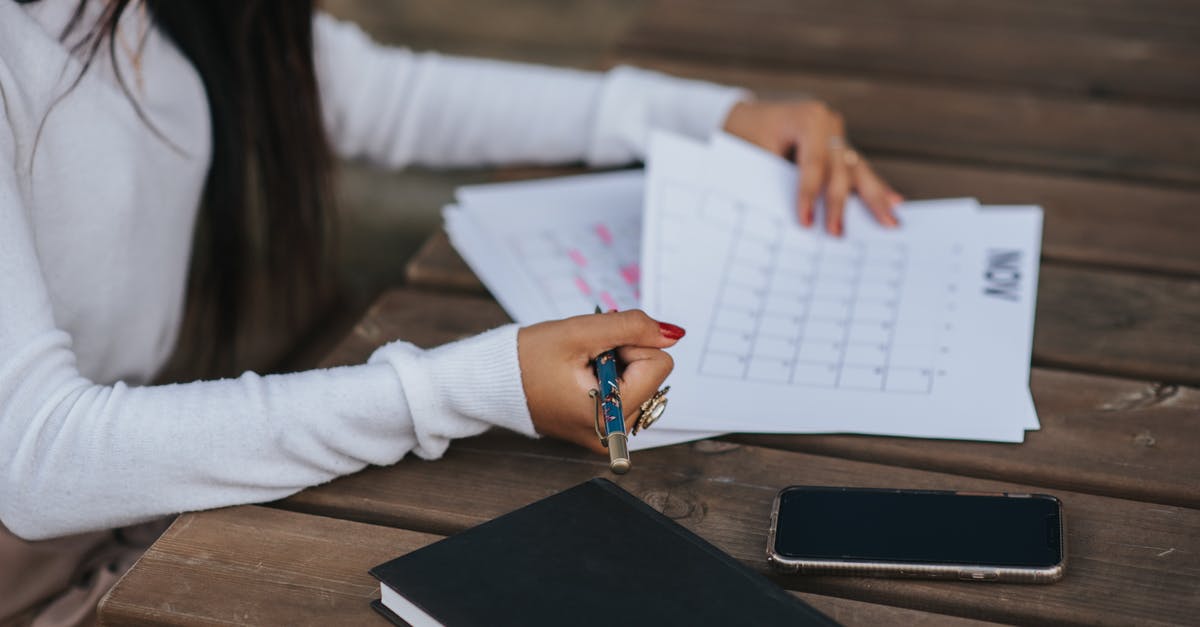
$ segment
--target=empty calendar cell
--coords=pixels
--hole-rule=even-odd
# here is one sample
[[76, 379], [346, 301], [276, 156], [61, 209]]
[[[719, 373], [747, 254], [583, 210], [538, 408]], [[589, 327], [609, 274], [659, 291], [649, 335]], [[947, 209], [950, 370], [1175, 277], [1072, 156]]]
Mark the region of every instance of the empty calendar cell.
[[791, 314], [795, 317], [803, 318], [808, 310], [808, 303], [810, 295], [806, 292], [789, 292], [771, 291], [766, 298], [764, 308], [766, 312], [778, 315]]
[[861, 321], [856, 319], [850, 325], [847, 340], [850, 343], [863, 344], [867, 343], [890, 348], [891, 333], [890, 324], [885, 321]]
[[823, 279], [814, 282], [813, 293], [814, 298], [833, 300], [853, 300], [855, 293], [855, 288], [848, 280], [832, 281]]
[[851, 364], [863, 366], [883, 366], [887, 363], [889, 353], [887, 344], [865, 344], [847, 343], [845, 347], [843, 363], [848, 365]]
[[838, 383], [839, 387], [858, 389], [884, 390], [884, 369], [879, 367], [847, 365], [842, 368]]
[[770, 285], [771, 273], [769, 266], [758, 263], [750, 263], [737, 259], [730, 261], [731, 270], [739, 274], [738, 283], [760, 289], [765, 289]]
[[756, 337], [752, 345], [751, 355], [755, 357], [790, 358], [796, 355], [799, 344], [799, 340], [794, 338], [781, 338], [769, 336], [760, 332]]
[[749, 264], [768, 266], [773, 263], [775, 252], [773, 246], [773, 240], [756, 238], [747, 236], [740, 239], [733, 251], [733, 257], [739, 262]]
[[724, 304], [739, 308], [752, 309], [759, 309], [766, 294], [766, 290], [762, 288], [753, 287], [737, 283], [730, 282], [723, 285], [722, 301]]
[[804, 335], [805, 339], [822, 340], [833, 340], [840, 341], [844, 339], [846, 334], [846, 322], [840, 319], [834, 320], [819, 320], [810, 317], [806, 322], [804, 328]]
[[932, 371], [927, 369], [917, 369], [892, 367], [887, 369], [885, 390], [895, 392], [928, 393], [932, 387]]
[[777, 268], [778, 273], [782, 275], [799, 274], [813, 274], [817, 269], [818, 256], [810, 254], [797, 254], [790, 251], [785, 248], [781, 248], [778, 255]]
[[791, 375], [792, 367], [792, 360], [785, 358], [755, 357], [750, 360], [748, 369], [746, 373], [746, 379], [758, 381], [784, 383], [788, 381]]
[[769, 308], [767, 314], [762, 317], [758, 331], [760, 335], [772, 336], [774, 338], [796, 338], [800, 337], [803, 318], [799, 316], [789, 315], [776, 315], [771, 313]]
[[724, 377], [742, 378], [746, 369], [746, 358], [740, 355], [709, 351], [704, 356], [701, 362], [700, 370], [701, 374]]
[[751, 348], [753, 343], [753, 337], [750, 333], [741, 331], [733, 331], [718, 329], [714, 329], [712, 332], [708, 342], [708, 350], [744, 355], [749, 354]]
[[793, 384], [829, 387], [836, 387], [838, 378], [838, 369], [836, 365], [823, 363], [812, 363], [797, 361], [794, 365], [791, 380]]
[[895, 305], [890, 304], [889, 300], [864, 300], [861, 296], [855, 301], [854, 312], [853, 316], [855, 320], [872, 321], [891, 321], [895, 319], [896, 313]]
[[799, 360], [810, 362], [821, 362], [835, 364], [840, 362], [843, 351], [843, 345], [841, 341], [816, 340], [806, 338], [801, 341], [797, 358]]
[[920, 344], [891, 344], [889, 363], [896, 366], [916, 367], [925, 368], [931, 367], [936, 362], [937, 349], [936, 345]]
[[809, 316], [815, 319], [829, 319], [844, 320], [849, 317], [852, 307], [852, 299], [847, 298], [838, 300], [820, 299], [815, 299], [810, 303], [809, 310]]
[[714, 328], [718, 329], [748, 332], [752, 331], [756, 327], [759, 311], [746, 308], [727, 306], [723, 306], [718, 311], [714, 323]]

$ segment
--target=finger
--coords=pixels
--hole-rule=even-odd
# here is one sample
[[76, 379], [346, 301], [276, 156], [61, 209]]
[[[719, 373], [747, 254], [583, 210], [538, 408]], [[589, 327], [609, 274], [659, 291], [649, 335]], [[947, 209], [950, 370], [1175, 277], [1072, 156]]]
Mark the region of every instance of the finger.
[[672, 370], [674, 365], [672, 357], [664, 350], [638, 347], [625, 347], [617, 351], [621, 361], [626, 366], [621, 376], [621, 393], [624, 412], [627, 417], [631, 415], [660, 388]]
[[620, 346], [639, 346], [657, 348], [664, 348], [675, 344], [685, 333], [684, 329], [673, 324], [656, 321], [640, 310], [627, 311], [574, 317], [565, 322], [571, 326], [568, 334], [576, 349], [592, 355]]
[[828, 133], [821, 133], [818, 137], [806, 138], [799, 157], [797, 165], [800, 170], [800, 179], [797, 196], [797, 206], [800, 223], [806, 227], [811, 227], [815, 219], [815, 202], [826, 179], [828, 153], [826, 144], [828, 140]]
[[821, 190], [827, 183], [831, 166], [830, 142], [832, 137], [844, 138], [845, 129], [843, 120], [839, 114], [823, 108], [824, 114], [818, 117], [818, 121], [806, 130], [802, 143], [798, 163], [801, 170], [801, 178], [798, 199], [801, 225], [810, 226], [815, 222], [815, 208], [816, 200]]
[[[851, 184], [851, 174], [849, 166], [840, 158], [832, 163], [830, 179], [826, 189], [825, 200], [826, 214], [825, 219], [827, 232], [835, 236], [841, 236], [844, 230], [844, 211]], [[844, 153], [840, 150], [834, 152], [835, 157], [839, 157]]]
[[877, 176], [866, 162], [860, 160], [854, 171], [854, 187], [871, 212], [880, 223], [889, 227], [898, 226], [899, 222], [894, 210], [903, 199]]

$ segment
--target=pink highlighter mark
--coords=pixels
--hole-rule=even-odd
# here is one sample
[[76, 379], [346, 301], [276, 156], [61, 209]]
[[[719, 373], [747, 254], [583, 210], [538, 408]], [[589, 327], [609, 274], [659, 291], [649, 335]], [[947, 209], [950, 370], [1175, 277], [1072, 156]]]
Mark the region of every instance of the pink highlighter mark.
[[586, 296], [590, 296], [592, 292], [590, 287], [582, 277], [577, 276], [573, 278], [578, 289]]
[[618, 304], [608, 292], [601, 292], [600, 298], [605, 306], [608, 310], [618, 310], [619, 308]]
[[598, 237], [602, 240], [605, 245], [611, 246], [613, 243], [613, 236], [607, 227], [603, 224], [597, 224], [595, 227], [595, 231]]
[[584, 256], [579, 250], [575, 249], [568, 250], [568, 255], [575, 263], [581, 267], [585, 267], [587, 264], [586, 258]]
[[626, 283], [632, 286], [637, 286], [640, 278], [640, 268], [637, 263], [633, 263], [620, 268], [620, 273]]

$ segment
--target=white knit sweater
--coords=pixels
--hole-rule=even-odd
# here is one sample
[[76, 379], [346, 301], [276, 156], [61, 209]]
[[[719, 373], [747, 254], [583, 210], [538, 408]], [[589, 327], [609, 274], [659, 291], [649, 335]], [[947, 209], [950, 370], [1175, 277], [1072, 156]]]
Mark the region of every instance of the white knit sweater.
[[[120, 70], [152, 123], [184, 152], [163, 141], [138, 117], [104, 53], [71, 91], [80, 63], [57, 38], [77, 0], [47, 0], [27, 6], [0, 0], [0, 426], [0, 522], [22, 538], [39, 539], [130, 524], [171, 513], [277, 499], [371, 464], [393, 464], [410, 452], [427, 459], [441, 456], [450, 441], [499, 426], [534, 436], [520, 380], [515, 329], [512, 325], [429, 351], [399, 342], [383, 346], [364, 365], [270, 376], [247, 373], [236, 379], [148, 387], [168, 356], [179, 328], [195, 216], [210, 156], [210, 121], [199, 75], [162, 34], [151, 31], [144, 53], [140, 92], [129, 59], [118, 55]], [[424, 54], [376, 45], [353, 26], [320, 14], [314, 19], [318, 76], [329, 137], [338, 154], [398, 168], [411, 164], [458, 166], [511, 162], [558, 162], [582, 159], [599, 166], [637, 159], [652, 125], [703, 137], [720, 125], [740, 91], [624, 68], [600, 74]], [[121, 31], [131, 40], [137, 37], [136, 11], [124, 16]]]

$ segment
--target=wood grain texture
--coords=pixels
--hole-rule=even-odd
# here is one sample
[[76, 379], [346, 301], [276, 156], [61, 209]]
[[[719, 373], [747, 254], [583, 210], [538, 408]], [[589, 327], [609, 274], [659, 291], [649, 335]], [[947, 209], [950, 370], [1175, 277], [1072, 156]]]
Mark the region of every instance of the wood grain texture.
[[1200, 280], [1083, 269], [1043, 263], [1039, 279], [1033, 358], [1034, 364], [1070, 368], [1088, 372], [1108, 373], [1193, 385], [1200, 383]]
[[950, 1], [885, 3], [862, 0], [841, 3], [824, 0], [731, 3], [720, 0], [659, 0], [650, 7], [618, 48], [621, 53], [643, 53], [743, 67], [805, 69], [836, 73], [902, 77], [907, 80], [1026, 89], [1083, 96], [1171, 101], [1192, 106], [1200, 101], [1200, 23], [1195, 5], [1160, 6], [1152, 20], [1132, 2], [1121, 6], [1109, 20], [1089, 20], [1087, 4], [1077, 4], [1078, 10], [1039, 9], [1030, 2], [1020, 2], [1022, 13], [1008, 11], [1008, 3], [972, 2], [969, 10]]
[[1157, 107], [1147, 105], [1039, 95], [1018, 91], [984, 90], [906, 82], [885, 77], [860, 77], [802, 71], [759, 71], [638, 56], [619, 60], [673, 74], [746, 87], [761, 98], [792, 99], [815, 96], [846, 116], [851, 142], [868, 154], [899, 155], [1039, 170], [1045, 173], [1059, 172], [1194, 185], [1200, 183], [1200, 109]]
[[366, 572], [372, 566], [437, 540], [439, 536], [294, 513], [263, 507], [248, 506], [182, 515], [105, 598], [100, 609], [101, 624], [109, 625], [312, 625], [387, 625], [369, 606], [370, 600], [379, 598], [379, 583]]
[[[1194, 339], [1200, 326], [1200, 279], [1146, 275], [1043, 263], [1040, 271], [1033, 354], [1033, 364], [1196, 385], [1200, 383], [1200, 342]], [[470, 270], [453, 249], [443, 234], [435, 236], [410, 266], [418, 271], [410, 278], [415, 284], [432, 287], [420, 279], [436, 274], [457, 277], [445, 285], [482, 294], [487, 293]]]
[[[370, 567], [436, 541], [441, 536], [254, 506], [183, 515], [107, 598], [101, 609], [102, 625], [172, 624], [343, 625], [387, 625], [367, 604], [378, 595], [378, 583], [366, 573]], [[988, 624], [955, 617], [802, 592], [799, 597], [848, 626], [888, 624], [959, 627]]]
[[[1034, 368], [1031, 385], [1043, 430], [1029, 434], [1025, 445], [857, 436], [735, 436], [745, 441], [778, 448], [995, 479], [1001, 479], [1063, 489], [1200, 508], [1200, 457], [1194, 453], [1200, 445], [1200, 391], [1188, 388]], [[444, 295], [411, 290], [396, 290], [383, 294], [351, 335], [344, 340], [323, 366], [361, 363], [378, 344], [400, 337], [426, 347], [470, 335], [509, 321], [498, 305], [489, 299], [464, 295]]]
[[[1066, 579], [1054, 585], [1006, 585], [819, 577], [777, 576], [777, 580], [791, 589], [998, 622], [1085, 624], [1175, 624], [1192, 620], [1200, 606], [1200, 511], [1055, 490], [1065, 505], [1069, 564]], [[1026, 492], [1045, 492], [1044, 488], [721, 442], [709, 442], [637, 452], [634, 471], [615, 479], [625, 488], [753, 568], [766, 572], [765, 545], [769, 506], [778, 489], [793, 484]], [[607, 460], [562, 443], [498, 433], [456, 443], [438, 462], [407, 460], [389, 468], [374, 468], [301, 493], [280, 504], [289, 509], [437, 533], [454, 533], [595, 476], [608, 476]]]

